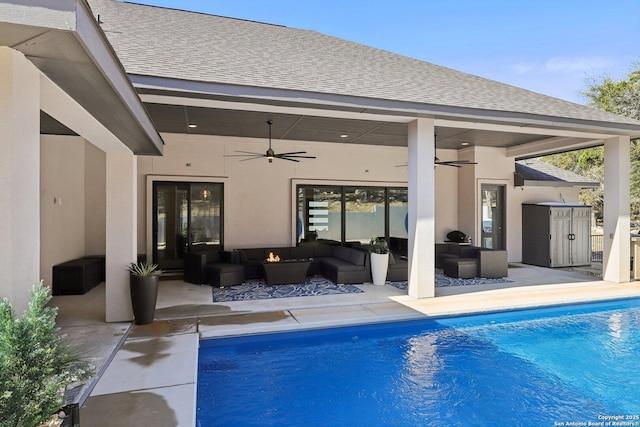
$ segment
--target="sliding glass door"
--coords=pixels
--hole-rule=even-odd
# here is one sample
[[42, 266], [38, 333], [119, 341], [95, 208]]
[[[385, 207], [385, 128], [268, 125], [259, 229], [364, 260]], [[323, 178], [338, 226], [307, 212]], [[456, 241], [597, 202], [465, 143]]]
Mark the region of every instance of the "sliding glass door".
[[223, 185], [216, 183], [166, 182], [155, 182], [153, 186], [153, 202], [154, 206], [153, 225], [153, 262], [158, 264], [161, 269], [170, 271], [183, 269], [183, 253], [193, 250], [219, 250], [223, 244], [222, 214], [223, 210]]
[[372, 236], [407, 239], [408, 188], [325, 186], [298, 185], [297, 229], [298, 243], [320, 240], [344, 243], [369, 243]]

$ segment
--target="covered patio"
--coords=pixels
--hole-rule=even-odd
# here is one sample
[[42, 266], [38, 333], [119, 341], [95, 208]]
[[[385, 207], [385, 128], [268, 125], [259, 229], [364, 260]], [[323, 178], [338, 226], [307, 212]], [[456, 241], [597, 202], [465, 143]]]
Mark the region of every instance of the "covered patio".
[[[51, 286], [53, 265], [84, 256], [106, 257], [106, 322], [130, 321], [132, 317], [125, 266], [140, 254], [155, 262], [158, 249], [154, 185], [161, 182], [213, 184], [223, 188], [216, 243], [226, 250], [256, 246], [295, 246], [298, 242], [298, 187], [307, 186], [403, 189], [407, 192], [405, 235], [408, 242], [408, 296], [419, 299], [436, 297], [433, 249], [451, 230], [462, 229], [477, 242], [483, 242], [482, 185], [498, 185], [506, 191], [505, 245], [511, 263], [522, 261], [521, 203], [577, 198], [577, 193], [553, 195], [541, 188], [514, 186], [515, 160], [566, 150], [604, 145], [606, 178], [603, 276], [608, 282], [629, 282], [629, 140], [640, 135], [639, 122], [309, 31], [108, 0], [76, 1], [57, 8], [35, 7], [26, 2], [3, 3], [0, 41], [3, 58], [3, 114], [2, 176], [5, 199], [3, 228], [11, 238], [0, 243], [4, 291], [19, 309], [26, 307], [29, 287], [41, 278]], [[277, 153], [303, 151], [316, 158], [295, 162], [259, 158], [245, 162], [233, 156], [239, 152], [262, 152], [266, 146], [266, 121], [274, 121], [274, 147]], [[178, 254], [193, 248], [192, 234], [173, 234]], [[179, 40], [161, 31], [174, 27], [194, 29]], [[440, 161], [468, 161], [462, 168], [435, 166]], [[385, 222], [379, 234], [392, 237]], [[351, 236], [343, 228], [340, 244]], [[265, 68], [265, 52], [270, 52], [269, 67]], [[210, 47], [195, 41], [209, 39]]]

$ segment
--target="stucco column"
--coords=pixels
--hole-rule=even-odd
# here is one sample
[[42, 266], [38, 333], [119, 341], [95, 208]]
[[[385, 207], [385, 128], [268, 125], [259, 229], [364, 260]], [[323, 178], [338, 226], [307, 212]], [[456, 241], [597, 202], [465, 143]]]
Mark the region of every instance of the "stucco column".
[[106, 152], [106, 281], [105, 285], [106, 301], [106, 322], [112, 322], [129, 321], [133, 319], [130, 296], [128, 267], [131, 262], [135, 262], [137, 257], [137, 165], [136, 158], [132, 152], [120, 153]]
[[40, 73], [22, 54], [7, 47], [0, 47], [0, 237], [0, 296], [8, 298], [13, 305], [16, 314], [20, 315], [28, 306], [30, 290], [40, 279]]
[[433, 119], [419, 119], [408, 124], [408, 173], [409, 179], [408, 250], [409, 261], [408, 294], [416, 298], [426, 298], [435, 297], [435, 263], [434, 259], [435, 241], [435, 227], [434, 223], [435, 211], [435, 179], [434, 168], [435, 146], [435, 128]]
[[621, 283], [630, 281], [630, 148], [630, 140], [628, 136], [619, 136], [605, 141], [604, 148], [604, 176], [605, 180], [604, 189], [604, 235], [603, 278], [608, 281]]

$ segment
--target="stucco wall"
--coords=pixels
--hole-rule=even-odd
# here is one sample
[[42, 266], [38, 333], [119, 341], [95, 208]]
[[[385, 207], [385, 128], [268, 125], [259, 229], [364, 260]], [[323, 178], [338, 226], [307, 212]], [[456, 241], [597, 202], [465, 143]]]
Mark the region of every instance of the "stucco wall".
[[[191, 135], [165, 134], [165, 157], [138, 156], [138, 253], [146, 253], [151, 238], [147, 222], [151, 212], [147, 176], [160, 180], [213, 181], [225, 184], [225, 247], [229, 249], [259, 245], [290, 245], [293, 239], [294, 191], [296, 184], [379, 185], [406, 186], [407, 168], [395, 166], [406, 163], [406, 149], [394, 147], [355, 146], [322, 143], [273, 141], [276, 152], [305, 150], [318, 158], [297, 163], [276, 160], [270, 165], [266, 159], [243, 161], [238, 157], [223, 157], [238, 150], [261, 152], [267, 147], [264, 139], [248, 139]], [[47, 284], [51, 283], [52, 265], [79, 257], [105, 253], [105, 153], [79, 137], [41, 136], [41, 275]], [[548, 201], [578, 202], [578, 188], [513, 187], [513, 159], [505, 158], [502, 149], [483, 147], [463, 150], [458, 155], [480, 164], [458, 168], [440, 166], [436, 168], [436, 242], [445, 241], [447, 232], [459, 229], [477, 238], [476, 225], [479, 221], [478, 200], [476, 194], [481, 183], [501, 183], [506, 185], [507, 211], [507, 248], [512, 262], [521, 260], [521, 204]], [[437, 155], [442, 160], [456, 159], [458, 154], [455, 150], [438, 150]]]
[[[379, 185], [407, 186], [407, 168], [395, 166], [406, 164], [406, 148], [349, 145], [298, 141], [272, 141], [276, 152], [305, 150], [318, 158], [297, 163], [277, 160], [270, 164], [264, 159], [241, 161], [243, 157], [223, 157], [241, 151], [262, 152], [266, 150], [266, 140], [259, 139], [173, 134], [164, 134], [165, 153], [163, 157], [138, 157], [138, 252], [147, 254], [151, 238], [148, 221], [151, 217], [151, 196], [148, 176], [158, 180], [198, 181], [203, 180], [225, 183], [224, 221], [225, 247], [229, 249], [254, 246], [289, 245], [293, 242], [294, 189], [296, 184]], [[466, 159], [478, 162], [478, 165], [459, 168], [440, 166], [436, 168], [436, 242], [445, 240], [449, 231], [460, 229], [478, 241], [478, 227], [480, 215], [478, 194], [481, 183], [505, 184], [507, 209], [507, 246], [510, 261], [521, 261], [521, 204], [545, 201], [560, 201], [560, 192], [566, 202], [577, 202], [579, 190], [570, 188], [513, 187], [514, 159], [505, 157], [504, 148], [478, 147], [460, 150], [437, 150], [440, 160]]]
[[396, 165], [407, 164], [406, 148], [284, 141], [274, 140], [273, 147], [276, 152], [305, 151], [318, 158], [305, 160], [298, 163], [275, 159], [270, 165], [266, 159], [242, 161], [243, 157], [223, 157], [236, 154], [236, 150], [262, 153], [267, 149], [266, 139], [258, 139], [170, 134], [162, 134], [166, 144], [164, 157], [139, 157], [138, 164], [139, 182], [139, 202], [138, 234], [139, 252], [146, 252], [150, 198], [147, 194], [147, 175], [154, 175], [156, 179], [170, 181], [174, 179], [198, 181], [201, 177], [216, 177], [212, 180], [225, 183], [224, 225], [225, 249], [263, 245], [290, 245], [292, 241], [293, 219], [293, 194], [295, 183], [405, 186], [407, 178], [407, 169]]
[[85, 142], [85, 207], [85, 255], [105, 255], [106, 231], [105, 225], [106, 219], [106, 160], [105, 153], [90, 143]]
[[475, 147], [460, 151], [459, 157], [479, 163], [473, 167], [464, 167], [460, 169], [459, 181], [459, 224], [462, 231], [473, 236], [474, 242], [479, 242], [479, 225], [481, 216], [480, 207], [480, 188], [482, 184], [492, 184], [505, 185], [506, 193], [506, 237], [510, 262], [519, 262], [522, 258], [522, 240], [521, 207], [522, 203], [532, 203], [552, 201], [557, 202], [565, 201], [575, 203], [579, 202], [578, 196], [581, 189], [575, 188], [531, 187], [515, 187], [513, 179], [515, 158], [505, 157], [505, 149], [490, 147]]
[[57, 136], [41, 135], [40, 218], [41, 236], [40, 274], [46, 285], [52, 285], [52, 266], [56, 264], [80, 257], [85, 254], [85, 208], [84, 204], [85, 190], [85, 141], [79, 137]]

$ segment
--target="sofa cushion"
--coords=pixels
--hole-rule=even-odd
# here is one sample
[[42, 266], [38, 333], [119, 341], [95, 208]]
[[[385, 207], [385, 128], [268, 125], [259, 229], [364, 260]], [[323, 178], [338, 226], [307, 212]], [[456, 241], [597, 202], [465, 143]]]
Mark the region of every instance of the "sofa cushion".
[[341, 260], [348, 261], [350, 262], [351, 249], [342, 246], [338, 246], [334, 248], [332, 256]]
[[323, 258], [320, 262], [324, 265], [334, 269], [337, 271], [361, 271], [364, 267], [356, 265], [347, 260], [343, 260], [338, 258], [328, 257], [330, 258]]
[[221, 261], [220, 252], [217, 250], [213, 251], [210, 251], [204, 252], [206, 255], [206, 263], [208, 264], [213, 263], [217, 263]]
[[355, 265], [360, 266], [365, 266], [366, 252], [363, 252], [365, 251], [355, 249], [351, 249], [349, 254], [348, 257], [348, 261]]
[[239, 249], [240, 255], [240, 262], [245, 263], [249, 261], [255, 261], [264, 259], [264, 249], [260, 248], [258, 249]]
[[313, 247], [309, 246], [298, 246], [296, 247], [292, 247], [290, 251], [291, 257], [293, 259], [306, 259], [313, 258], [314, 256], [314, 251]]
[[317, 257], [328, 257], [333, 255], [334, 248], [336, 248], [340, 246], [322, 245], [316, 245], [318, 246], [313, 246], [314, 256]]

